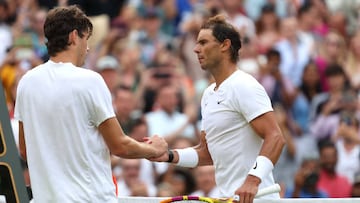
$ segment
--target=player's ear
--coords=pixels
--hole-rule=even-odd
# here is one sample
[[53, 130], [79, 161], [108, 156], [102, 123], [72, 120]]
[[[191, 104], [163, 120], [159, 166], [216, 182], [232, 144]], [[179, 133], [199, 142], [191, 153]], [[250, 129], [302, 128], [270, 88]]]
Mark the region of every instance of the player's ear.
[[72, 31], [69, 33], [69, 40], [68, 44], [71, 45], [76, 43], [76, 40], [78, 36], [78, 32], [76, 29]]
[[226, 39], [222, 42], [221, 46], [221, 50], [224, 51], [225, 51], [231, 48], [231, 40], [230, 39]]

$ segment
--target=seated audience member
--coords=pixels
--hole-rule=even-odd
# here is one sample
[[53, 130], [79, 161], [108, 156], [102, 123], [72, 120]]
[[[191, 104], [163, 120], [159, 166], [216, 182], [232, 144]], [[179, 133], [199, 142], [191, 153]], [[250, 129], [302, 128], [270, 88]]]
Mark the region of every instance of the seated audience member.
[[324, 190], [328, 194], [330, 198], [341, 198], [350, 197], [351, 191], [351, 185], [346, 177], [339, 175], [336, 171], [336, 166], [338, 159], [338, 155], [337, 150], [335, 146], [332, 142], [326, 141], [319, 144], [320, 166], [320, 173], [318, 185], [320, 189]]
[[215, 178], [215, 171], [214, 166], [200, 166], [194, 169], [194, 174], [197, 187], [196, 191], [192, 193], [192, 195], [199, 196], [218, 198], [222, 197], [220, 192], [216, 185]]
[[113, 93], [114, 90], [119, 82], [119, 71], [120, 65], [117, 60], [117, 59], [111, 56], [103, 56], [99, 58], [96, 63], [96, 70], [103, 78], [105, 82], [111, 93]]
[[338, 161], [336, 167], [337, 173], [341, 175], [346, 177], [350, 183], [353, 183], [356, 172], [360, 170], [360, 161], [359, 157], [360, 153], [360, 146], [356, 139], [360, 139], [359, 132], [359, 122], [354, 113], [354, 112], [343, 111], [340, 116], [339, 125], [336, 132], [332, 137], [333, 142], [334, 142], [337, 149], [338, 155]]
[[118, 181], [118, 195], [121, 196], [143, 196], [147, 197], [156, 196], [157, 191], [155, 186], [151, 184], [146, 183], [146, 182], [141, 180], [140, 177], [141, 160], [139, 159], [122, 159], [121, 161], [121, 165], [122, 173], [121, 177]]
[[356, 174], [355, 172], [354, 181], [352, 185], [351, 196], [352, 197], [360, 198], [360, 172], [359, 170]]
[[328, 196], [324, 191], [318, 188], [317, 183], [318, 185], [319, 175], [319, 166], [318, 159], [310, 158], [306, 158], [308, 159], [304, 159], [299, 169], [296, 173], [294, 179], [294, 188], [292, 189], [287, 190], [285, 196], [287, 198], [327, 198]]

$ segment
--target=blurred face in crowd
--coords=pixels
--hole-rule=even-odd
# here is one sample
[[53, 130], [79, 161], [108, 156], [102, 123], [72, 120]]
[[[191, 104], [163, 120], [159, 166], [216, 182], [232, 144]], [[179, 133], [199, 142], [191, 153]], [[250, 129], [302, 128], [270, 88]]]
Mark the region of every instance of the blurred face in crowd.
[[346, 79], [344, 75], [340, 74], [335, 75], [327, 76], [328, 86], [329, 84], [329, 90], [334, 91], [342, 91], [344, 87]]
[[130, 91], [132, 90], [118, 89], [117, 89], [114, 94], [114, 104], [117, 115], [121, 116], [119, 117], [127, 118], [130, 114], [135, 108], [135, 100], [133, 92]]
[[186, 187], [186, 178], [181, 174], [174, 173], [170, 178], [169, 184], [170, 183], [173, 189], [177, 196], [178, 195], [185, 195]]
[[292, 40], [296, 39], [297, 34], [297, 30], [298, 24], [297, 19], [294, 17], [288, 17], [290, 18], [286, 18], [281, 21], [281, 32], [284, 37], [290, 40]]
[[195, 176], [198, 188], [206, 193], [208, 193], [216, 186], [215, 179], [215, 171], [214, 166], [200, 166], [195, 169]]
[[103, 78], [107, 86], [111, 92], [113, 92], [118, 82], [119, 78], [118, 72], [116, 70], [112, 69], [108, 68], [110, 69], [105, 69], [99, 72], [99, 73]]
[[314, 159], [310, 160], [306, 160], [302, 163], [301, 168], [301, 169], [304, 174], [305, 179], [304, 180], [304, 187], [316, 187], [319, 177], [319, 169], [318, 160]]
[[136, 126], [132, 128], [131, 133], [130, 131], [129, 136], [136, 140], [140, 142], [143, 142], [144, 140], [143, 138], [148, 136], [148, 127], [146, 123], [147, 122], [143, 122], [136, 125]]
[[360, 32], [356, 32], [358, 33], [352, 38], [351, 43], [351, 47], [353, 52], [355, 56], [360, 57]]
[[320, 78], [319, 73], [317, 67], [314, 63], [309, 63], [305, 68], [303, 74], [303, 83], [308, 86], [314, 86], [319, 82]]
[[337, 163], [337, 153], [335, 148], [333, 147], [326, 147], [322, 149], [320, 153], [320, 162], [321, 168], [330, 173], [334, 173], [335, 171], [335, 167]]
[[45, 10], [40, 10], [38, 11], [33, 15], [32, 20], [32, 27], [36, 33], [43, 33], [43, 25], [44, 25], [47, 13]]
[[127, 184], [130, 185], [131, 185], [131, 181], [133, 181], [138, 180], [139, 176], [140, 168], [141, 164], [140, 159], [124, 159], [121, 161], [122, 173], [123, 174], [122, 176]]
[[152, 17], [148, 17], [144, 19], [144, 25], [143, 25], [147, 33], [147, 34], [152, 35], [154, 35], [156, 32], [157, 34], [161, 25], [161, 19], [159, 17], [155, 16], [150, 16]]
[[157, 102], [165, 112], [170, 113], [170, 114], [176, 110], [178, 103], [178, 99], [177, 90], [175, 87], [171, 86], [167, 86], [162, 88], [158, 91]]
[[316, 22], [316, 18], [317, 20], [320, 16], [318, 11], [316, 7], [312, 6], [311, 8], [302, 14], [301, 19], [301, 20], [311, 28], [313, 28]]
[[326, 50], [329, 55], [329, 57], [336, 57], [341, 53], [339, 52], [343, 50], [341, 48], [345, 46], [344, 42], [339, 35], [333, 32], [331, 32], [325, 37], [326, 49]]

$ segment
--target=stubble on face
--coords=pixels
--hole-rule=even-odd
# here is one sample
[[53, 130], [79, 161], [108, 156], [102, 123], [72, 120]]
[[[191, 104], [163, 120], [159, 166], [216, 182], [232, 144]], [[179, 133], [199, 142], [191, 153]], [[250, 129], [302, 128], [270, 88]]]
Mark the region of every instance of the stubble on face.
[[216, 65], [219, 64], [219, 56], [220, 58], [219, 51], [219, 46], [220, 42], [212, 35], [212, 30], [208, 29], [204, 29], [199, 32], [199, 33], [197, 41], [196, 46], [194, 50], [197, 55], [200, 65], [203, 70], [209, 70], [214, 68], [218, 66]]

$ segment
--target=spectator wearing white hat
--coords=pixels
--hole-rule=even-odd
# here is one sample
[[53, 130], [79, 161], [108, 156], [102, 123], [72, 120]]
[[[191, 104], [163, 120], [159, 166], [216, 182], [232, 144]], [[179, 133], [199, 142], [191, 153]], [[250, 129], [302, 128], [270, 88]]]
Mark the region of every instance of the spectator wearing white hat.
[[102, 76], [105, 81], [105, 82], [111, 93], [114, 91], [119, 82], [119, 73], [120, 65], [116, 58], [112, 56], [106, 55], [108, 56], [103, 56], [98, 59], [96, 63], [96, 71]]

